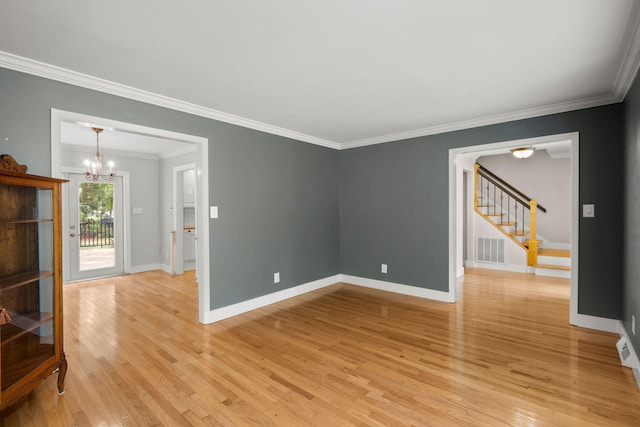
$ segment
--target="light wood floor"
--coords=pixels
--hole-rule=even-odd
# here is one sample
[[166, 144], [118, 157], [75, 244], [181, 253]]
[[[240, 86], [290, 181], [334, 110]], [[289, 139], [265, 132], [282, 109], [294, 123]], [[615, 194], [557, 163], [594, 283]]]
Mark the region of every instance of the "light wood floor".
[[65, 344], [69, 367], [64, 396], [57, 396], [53, 375], [25, 399], [2, 414], [5, 426], [244, 425], [330, 426], [341, 425], [512, 425], [533, 426], [640, 425], [640, 393], [628, 368], [621, 367], [615, 347], [617, 336], [568, 326], [568, 280], [520, 274], [467, 269], [460, 303], [441, 303], [340, 284], [208, 326], [197, 323], [196, 288], [192, 276], [173, 278], [161, 271], [65, 285]]

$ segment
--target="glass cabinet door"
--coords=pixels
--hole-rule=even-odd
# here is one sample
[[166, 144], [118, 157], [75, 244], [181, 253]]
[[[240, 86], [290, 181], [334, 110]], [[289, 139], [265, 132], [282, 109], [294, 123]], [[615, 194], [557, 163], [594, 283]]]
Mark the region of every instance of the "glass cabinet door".
[[0, 312], [0, 338], [1, 342], [0, 361], [1, 387], [2, 391], [13, 385], [44, 362], [55, 356], [55, 314], [54, 257], [53, 189], [0, 183]]

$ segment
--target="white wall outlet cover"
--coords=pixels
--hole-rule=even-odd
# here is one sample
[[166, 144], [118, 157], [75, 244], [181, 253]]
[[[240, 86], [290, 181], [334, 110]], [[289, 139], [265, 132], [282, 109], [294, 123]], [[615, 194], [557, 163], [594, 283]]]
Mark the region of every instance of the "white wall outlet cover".
[[144, 213], [144, 212], [143, 208], [139, 207], [134, 207], [133, 210], [133, 214], [138, 215], [140, 215]]
[[280, 281], [280, 274], [281, 273], [277, 272], [275, 273], [274, 274], [274, 283], [279, 283]]
[[217, 219], [218, 217], [218, 206], [210, 206], [210, 218], [213, 219]]
[[386, 274], [387, 272], [387, 264], [381, 264], [381, 272]]

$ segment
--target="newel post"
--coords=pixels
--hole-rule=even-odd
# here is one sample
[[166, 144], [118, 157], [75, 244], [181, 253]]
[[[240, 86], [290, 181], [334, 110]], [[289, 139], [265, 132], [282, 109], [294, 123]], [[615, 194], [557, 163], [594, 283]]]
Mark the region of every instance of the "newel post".
[[537, 203], [534, 199], [529, 202], [530, 210], [530, 230], [529, 234], [528, 257], [528, 265], [533, 266], [537, 265], [538, 241], [536, 235], [536, 217]]

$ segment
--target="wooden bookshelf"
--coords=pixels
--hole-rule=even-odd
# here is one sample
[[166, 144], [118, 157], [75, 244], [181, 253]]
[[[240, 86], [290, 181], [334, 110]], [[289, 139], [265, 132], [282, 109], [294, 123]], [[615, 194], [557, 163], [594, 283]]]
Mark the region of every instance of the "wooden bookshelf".
[[60, 199], [62, 180], [31, 175], [21, 172], [21, 168], [15, 167], [13, 159], [3, 154], [0, 158], [0, 306], [8, 316], [0, 326], [0, 409], [7, 407], [32, 390], [45, 378], [58, 369], [58, 391], [62, 394], [67, 365], [63, 349], [62, 324], [61, 238]]

